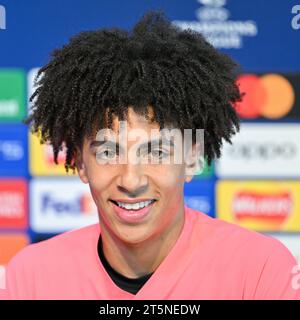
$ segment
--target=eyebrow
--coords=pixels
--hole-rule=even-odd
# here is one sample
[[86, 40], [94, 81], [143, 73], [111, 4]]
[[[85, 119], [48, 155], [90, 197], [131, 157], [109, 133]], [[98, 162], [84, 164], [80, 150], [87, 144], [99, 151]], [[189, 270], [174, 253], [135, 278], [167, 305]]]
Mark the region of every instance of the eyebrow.
[[[143, 143], [138, 146], [143, 149], [147, 146], [148, 150], [150, 149], [152, 144], [155, 145], [171, 144], [169, 145], [172, 147], [174, 147], [174, 143], [172, 140], [164, 139], [166, 138], [162, 138], [155, 140], [151, 140]], [[117, 146], [117, 150], [122, 150], [122, 148], [119, 144], [118, 142], [108, 140], [104, 140], [100, 141], [95, 140], [90, 143], [90, 148], [96, 147], [100, 147], [101, 145], [105, 144], [111, 147]]]

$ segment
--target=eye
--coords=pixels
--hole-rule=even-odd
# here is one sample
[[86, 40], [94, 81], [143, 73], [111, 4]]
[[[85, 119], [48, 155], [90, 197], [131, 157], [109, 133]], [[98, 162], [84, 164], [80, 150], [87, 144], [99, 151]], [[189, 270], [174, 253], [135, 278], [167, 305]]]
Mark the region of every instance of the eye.
[[166, 157], [170, 154], [169, 153], [164, 151], [160, 149], [154, 149], [156, 150], [152, 150], [151, 153], [155, 158], [161, 159]]
[[112, 159], [116, 156], [116, 152], [113, 150], [108, 149], [101, 151], [97, 151], [96, 154], [96, 158], [98, 159], [102, 159], [103, 161], [103, 159], [107, 160], [108, 159]]

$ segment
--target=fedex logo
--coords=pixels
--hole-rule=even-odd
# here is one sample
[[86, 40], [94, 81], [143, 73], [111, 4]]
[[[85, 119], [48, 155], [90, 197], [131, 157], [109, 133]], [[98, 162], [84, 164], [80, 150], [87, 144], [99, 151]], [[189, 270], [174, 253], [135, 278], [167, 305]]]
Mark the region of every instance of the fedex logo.
[[30, 204], [31, 208], [30, 225], [34, 232], [43, 233], [58, 233], [78, 228], [95, 223], [99, 222], [97, 208], [90, 193], [89, 187], [81, 182], [78, 177], [71, 177], [67, 179], [61, 178], [36, 178], [31, 180], [30, 185]]
[[66, 214], [77, 215], [84, 214], [82, 215], [91, 214], [95, 212], [91, 197], [84, 194], [79, 196], [74, 199], [69, 200], [63, 199], [59, 199], [50, 194], [43, 194], [41, 200], [41, 208], [43, 213], [46, 214], [50, 211], [59, 214]]

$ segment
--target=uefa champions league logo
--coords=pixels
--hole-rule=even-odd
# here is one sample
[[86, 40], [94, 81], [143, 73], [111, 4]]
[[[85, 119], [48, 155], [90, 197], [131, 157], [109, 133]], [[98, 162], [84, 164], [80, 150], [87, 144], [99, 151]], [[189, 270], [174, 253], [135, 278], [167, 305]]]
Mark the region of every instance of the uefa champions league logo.
[[229, 18], [230, 14], [230, 12], [225, 8], [224, 7], [226, 4], [226, 0], [198, 0], [198, 1], [202, 6], [198, 9], [197, 9], [195, 13], [199, 21], [225, 21]]
[[240, 49], [244, 47], [244, 38], [249, 37], [256, 37], [258, 33], [258, 27], [256, 22], [249, 17], [238, 20], [231, 17], [230, 9], [226, 8], [228, 0], [196, 0], [201, 5], [195, 11], [196, 20], [176, 20], [172, 21], [173, 24], [182, 29], [190, 29], [201, 33], [206, 39], [209, 42], [216, 48], [223, 49]]
[[4, 6], [0, 5], [0, 30], [5, 30], [6, 28], [6, 11]]
[[199, 3], [203, 5], [207, 5], [216, 7], [220, 7], [225, 5], [226, 4], [226, 0], [198, 0]]

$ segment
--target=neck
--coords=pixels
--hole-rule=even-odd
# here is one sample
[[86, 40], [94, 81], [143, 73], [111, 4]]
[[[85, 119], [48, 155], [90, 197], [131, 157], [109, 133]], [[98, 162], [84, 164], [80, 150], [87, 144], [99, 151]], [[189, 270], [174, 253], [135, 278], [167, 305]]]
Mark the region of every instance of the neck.
[[105, 227], [104, 223], [100, 222], [103, 251], [105, 257], [113, 269], [128, 278], [137, 278], [155, 271], [171, 250], [175, 244], [182, 231], [185, 219], [184, 214], [184, 207], [182, 206], [174, 217], [172, 221], [164, 232], [159, 235], [138, 243], [129, 243], [125, 242], [108, 232], [109, 229]]

